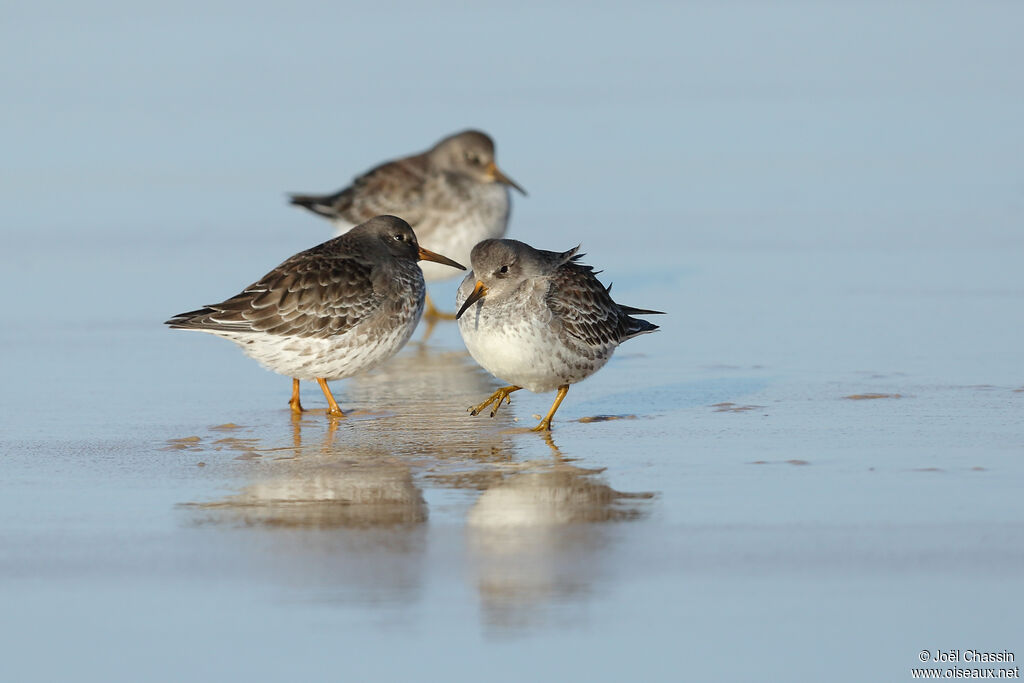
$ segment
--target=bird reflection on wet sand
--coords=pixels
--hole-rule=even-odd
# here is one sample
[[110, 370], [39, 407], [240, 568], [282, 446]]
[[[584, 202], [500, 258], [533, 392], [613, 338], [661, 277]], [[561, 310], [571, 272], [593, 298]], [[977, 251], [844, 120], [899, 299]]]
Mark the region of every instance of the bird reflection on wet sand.
[[376, 406], [388, 411], [387, 418], [359, 424], [359, 434], [345, 434], [346, 438], [368, 439], [385, 444], [392, 453], [440, 458], [509, 458], [518, 451], [519, 445], [507, 431], [516, 426], [511, 413], [482, 430], [467, 419], [461, 402], [476, 394], [493, 391], [497, 385], [494, 379], [474, 362], [464, 350], [437, 349], [427, 344], [416, 344], [374, 372], [350, 380], [346, 389], [347, 398], [357, 405]]
[[601, 470], [579, 468], [556, 459], [553, 463], [535, 463], [507, 476], [481, 494], [467, 515], [469, 546], [476, 575], [485, 625], [502, 630], [518, 630], [551, 617], [571, 622], [574, 616], [566, 609], [553, 616], [543, 608], [549, 604], [582, 603], [594, 583], [609, 571], [602, 560], [614, 555], [615, 535], [613, 522], [639, 519], [645, 516], [653, 493], [625, 493], [612, 489], [600, 475]]
[[[315, 600], [350, 602], [371, 599], [401, 610], [416, 600], [429, 572], [441, 561], [454, 564], [440, 572], [449, 577], [469, 577], [480, 598], [485, 629], [517, 631], [546, 619], [555, 605], [565, 618], [574, 619], [567, 605], [583, 605], [617, 567], [617, 523], [645, 517], [652, 493], [619, 493], [607, 483], [600, 468], [586, 468], [562, 454], [550, 435], [519, 434], [511, 411], [501, 414], [483, 430], [460, 410], [467, 397], [493, 390], [493, 380], [460, 351], [435, 350], [426, 345], [412, 347], [378, 371], [350, 380], [345, 389], [349, 404], [372, 406], [383, 413], [354, 413], [343, 423], [281, 413], [279, 423], [248, 427], [233, 426], [226, 440], [219, 425], [208, 435], [171, 440], [170, 449], [203, 456], [211, 475], [220, 467], [242, 481], [238, 491], [217, 501], [185, 504], [191, 524], [223, 533], [227, 543], [255, 573], [270, 569], [285, 587], [305, 586], [316, 592]], [[429, 489], [438, 505], [431, 517], [422, 489]]]
[[[249, 483], [238, 492], [215, 501], [183, 504], [192, 525], [218, 534], [217, 549], [241, 560], [247, 574], [266, 577], [286, 592], [302, 591], [298, 599], [324, 603], [348, 604], [369, 602], [402, 606], [416, 601], [421, 592], [428, 512], [421, 489], [416, 485], [410, 464], [380, 449], [332, 446], [334, 430], [315, 428], [296, 419], [292, 444], [284, 448], [257, 441], [248, 452], [259, 457], [243, 461]], [[303, 441], [303, 427], [317, 436]]]
[[411, 467], [381, 451], [350, 451], [324, 462], [293, 464], [269, 468], [274, 472], [267, 473], [237, 494], [216, 502], [195, 506], [219, 516], [218, 522], [233, 522], [245, 525], [318, 528], [349, 527], [363, 528], [424, 523], [428, 516], [421, 490], [413, 483]]

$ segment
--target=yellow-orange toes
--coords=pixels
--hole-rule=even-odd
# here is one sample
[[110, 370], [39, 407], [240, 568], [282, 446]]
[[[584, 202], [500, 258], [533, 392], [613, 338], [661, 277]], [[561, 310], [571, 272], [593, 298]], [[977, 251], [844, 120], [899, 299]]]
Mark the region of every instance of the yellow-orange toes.
[[504, 387], [493, 393], [490, 397], [480, 404], [474, 407], [468, 409], [471, 415], [477, 415], [494, 402], [494, 407], [490, 414], [491, 418], [495, 416], [503, 401], [510, 403], [510, 394], [521, 389], [521, 387], [513, 386]]
[[569, 385], [564, 385], [559, 388], [558, 393], [549, 412], [541, 421], [538, 425], [534, 427], [531, 431], [542, 432], [547, 432], [552, 430], [551, 421], [555, 413], [568, 392]]

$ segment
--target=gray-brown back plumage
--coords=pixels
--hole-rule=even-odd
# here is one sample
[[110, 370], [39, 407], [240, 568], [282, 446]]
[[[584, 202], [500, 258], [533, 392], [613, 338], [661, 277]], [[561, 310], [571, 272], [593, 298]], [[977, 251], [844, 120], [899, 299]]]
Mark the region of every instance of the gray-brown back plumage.
[[457, 202], [468, 198], [467, 187], [474, 183], [491, 183], [496, 181], [488, 167], [494, 163], [494, 144], [489, 136], [480, 131], [468, 130], [444, 138], [427, 151], [383, 163], [356, 177], [350, 185], [334, 193], [326, 195], [290, 194], [290, 202], [330, 219], [342, 219], [354, 224], [383, 213], [398, 215], [415, 227], [427, 211], [454, 210]]
[[[495, 147], [490, 137], [480, 131], [468, 130], [447, 137], [424, 152], [384, 163], [359, 176], [347, 187], [328, 195], [292, 194], [290, 201], [332, 221], [341, 231], [381, 213], [397, 215], [409, 222], [424, 246], [463, 262], [468, 261], [472, 246], [484, 239], [499, 237], [506, 232], [510, 211], [509, 187], [524, 190], [499, 170], [495, 161]], [[420, 265], [428, 282], [446, 279], [454, 275], [450, 270], [428, 263]]]
[[356, 225], [369, 217], [387, 213], [400, 215], [411, 224], [417, 224], [423, 217], [426, 181], [430, 170], [427, 152], [416, 155], [384, 163], [356, 177], [350, 185], [332, 194], [318, 195], [292, 194], [289, 199], [291, 204], [300, 206], [328, 219], [343, 219]]
[[238, 294], [220, 303], [177, 315], [165, 323], [173, 328], [202, 330], [217, 333], [241, 333], [258, 332], [283, 336], [323, 338], [343, 334], [372, 315], [388, 316], [407, 304], [410, 294], [422, 303], [424, 284], [417, 264], [418, 246], [414, 233], [404, 220], [391, 216], [379, 216], [341, 236], [294, 255]]

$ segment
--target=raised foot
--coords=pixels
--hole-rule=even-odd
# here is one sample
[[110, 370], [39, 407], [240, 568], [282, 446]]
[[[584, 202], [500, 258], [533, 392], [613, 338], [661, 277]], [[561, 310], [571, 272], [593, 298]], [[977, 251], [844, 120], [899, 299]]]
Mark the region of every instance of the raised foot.
[[471, 415], [477, 415], [493, 403], [494, 407], [490, 414], [491, 418], [495, 416], [503, 401], [510, 404], [510, 394], [521, 389], [521, 387], [515, 386], [510, 386], [499, 389], [495, 392], [482, 403], [474, 407], [468, 409]]
[[530, 429], [530, 431], [537, 432], [549, 432], [552, 430], [550, 418], [544, 418], [539, 424], [534, 427]]

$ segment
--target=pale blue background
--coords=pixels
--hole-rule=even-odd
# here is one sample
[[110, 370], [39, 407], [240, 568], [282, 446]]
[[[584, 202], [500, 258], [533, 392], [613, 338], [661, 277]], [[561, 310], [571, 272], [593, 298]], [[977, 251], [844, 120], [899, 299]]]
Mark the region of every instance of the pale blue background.
[[[1019, 622], [1024, 556], [1022, 481], [1024, 376], [1024, 82], [1024, 5], [1014, 2], [779, 2], [599, 3], [289, 3], [5, 3], [0, 10], [0, 282], [3, 286], [0, 500], [0, 668], [10, 680], [283, 680], [327, 678], [401, 680], [906, 680], [921, 648], [1023, 649]], [[478, 492], [436, 485], [430, 467], [476, 467], [472, 439], [496, 438], [486, 423], [426, 422], [406, 433], [385, 419], [343, 425], [345, 449], [372, 445], [411, 465], [430, 512], [429, 522], [399, 544], [356, 529], [293, 535], [198, 522], [180, 503], [220, 500], [262, 476], [260, 468], [217, 451], [162, 452], [167, 439], [197, 434], [210, 444], [209, 425], [236, 421], [266, 448], [290, 443], [285, 379], [261, 371], [225, 342], [163, 330], [168, 315], [228, 296], [289, 255], [330, 236], [326, 225], [284, 203], [286, 191], [330, 191], [381, 159], [422, 149], [444, 134], [470, 125], [494, 135], [502, 167], [531, 193], [515, 200], [511, 234], [541, 247], [564, 250], [580, 242], [623, 302], [668, 311], [661, 333], [631, 342], [601, 374], [574, 389], [560, 412], [555, 444], [581, 468], [601, 468], [613, 489], [657, 493], [633, 522], [585, 524], [579, 551], [532, 558], [557, 580], [550, 595], [506, 607], [514, 623], [496, 620], [478, 592], [464, 525]], [[547, 445], [531, 436], [500, 442], [513, 463], [550, 457]], [[551, 396], [518, 396], [510, 411], [525, 420], [546, 409]], [[450, 326], [431, 339], [430, 353], [455, 352], [461, 344]], [[577, 418], [600, 413], [639, 414], [636, 420], [580, 425]], [[335, 390], [344, 404], [374, 395], [354, 381]], [[863, 392], [899, 393], [902, 399], [854, 402], [841, 397]], [[489, 380], [463, 367], [467, 397]], [[319, 444], [324, 425], [312, 419], [302, 437]], [[759, 408], [743, 413], [714, 412], [724, 401]]]

